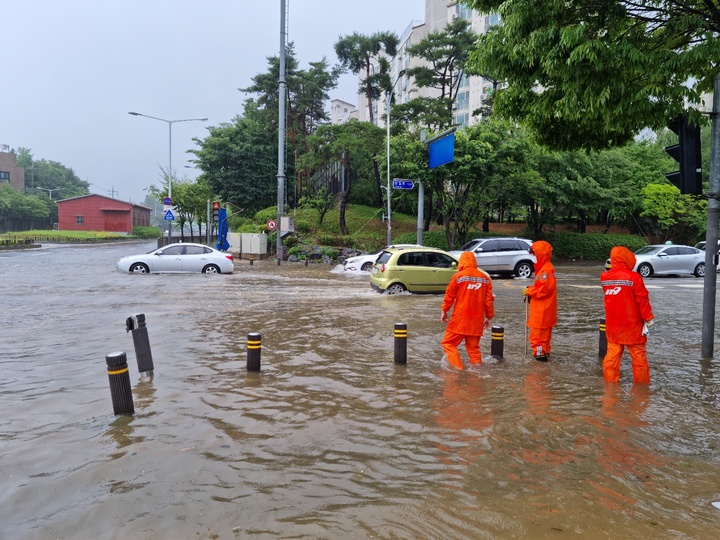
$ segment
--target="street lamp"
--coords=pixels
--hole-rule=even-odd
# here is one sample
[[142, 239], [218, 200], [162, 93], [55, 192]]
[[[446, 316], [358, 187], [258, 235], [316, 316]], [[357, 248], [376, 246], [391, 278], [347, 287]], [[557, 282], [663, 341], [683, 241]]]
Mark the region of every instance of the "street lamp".
[[390, 90], [386, 92], [386, 116], [387, 138], [387, 245], [392, 245], [391, 206], [391, 196], [390, 173], [390, 125], [391, 101], [397, 82], [404, 76], [406, 72], [405, 70], [401, 70], [398, 75]]
[[[179, 122], [200, 121], [204, 122], [208, 120], [208, 118], [193, 118], [187, 119], [169, 120], [152, 116], [151, 116], [136, 112], [129, 112], [128, 114], [135, 116], [140, 116], [164, 122], [168, 124], [169, 132], [169, 154], [168, 177], [168, 198], [172, 199], [172, 124]], [[172, 221], [168, 220], [168, 238], [172, 238]]]
[[49, 198], [53, 199], [52, 198], [52, 192], [55, 191], [62, 189], [63, 188], [55, 188], [51, 189], [47, 188], [37, 187], [37, 189], [43, 190], [48, 192], [49, 194]]

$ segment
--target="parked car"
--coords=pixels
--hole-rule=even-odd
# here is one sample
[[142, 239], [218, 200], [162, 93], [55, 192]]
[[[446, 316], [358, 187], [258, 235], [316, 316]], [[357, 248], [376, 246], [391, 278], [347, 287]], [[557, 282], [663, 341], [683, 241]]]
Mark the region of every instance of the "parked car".
[[397, 247], [423, 247], [416, 244], [398, 244], [396, 245], [386, 246], [386, 247], [375, 251], [371, 253], [350, 257], [344, 261], [343, 266], [344, 270], [349, 271], [360, 271], [369, 272], [380, 253], [385, 249]]
[[645, 246], [635, 251], [636, 264], [633, 269], [645, 277], [656, 275], [692, 274], [698, 277], [703, 277], [705, 273], [705, 252], [692, 246], [660, 244]]
[[[716, 265], [716, 271], [720, 271], [720, 240], [718, 240], [718, 252], [717, 252], [715, 257]], [[697, 243], [694, 247], [701, 250], [705, 251], [705, 249], [706, 241], [702, 241]]]
[[521, 278], [529, 278], [533, 275], [536, 258], [528, 252], [533, 241], [527, 239], [515, 237], [511, 238], [480, 238], [469, 241], [458, 250], [448, 251], [450, 255], [458, 259], [463, 251], [470, 251], [474, 253], [479, 267], [491, 274], [499, 274], [514, 275]]
[[396, 294], [408, 291], [414, 293], [444, 293], [453, 275], [457, 272], [458, 260], [445, 251], [436, 248], [424, 247], [417, 247], [397, 248], [393, 247], [383, 250], [372, 267], [370, 281], [372, 289], [390, 294]]
[[120, 259], [115, 267], [118, 271], [143, 274], [150, 273], [194, 273], [232, 273], [234, 269], [233, 255], [201, 244], [189, 243], [174, 243], [149, 252], [145, 254], [127, 256]]

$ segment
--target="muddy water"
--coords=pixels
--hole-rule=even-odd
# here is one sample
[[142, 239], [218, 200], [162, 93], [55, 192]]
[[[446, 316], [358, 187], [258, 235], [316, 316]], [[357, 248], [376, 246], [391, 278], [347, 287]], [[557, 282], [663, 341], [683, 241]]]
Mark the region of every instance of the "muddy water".
[[[540, 365], [525, 355], [521, 280], [495, 279], [497, 323], [505, 328], [504, 361], [489, 359], [489, 337], [481, 342], [485, 362], [460, 373], [441, 365], [440, 296], [382, 296], [370, 291], [367, 274], [348, 275], [330, 266], [243, 262], [233, 276], [124, 275], [113, 270], [121, 255], [152, 249], [150, 243], [132, 246], [48, 247], [34, 252], [0, 253], [1, 342], [0, 371], [0, 538], [221, 538], [647, 538], [716, 538], [720, 536], [720, 485], [718, 481], [720, 408], [717, 362], [700, 361], [701, 281], [690, 277], [647, 280], [657, 321], [648, 346], [653, 381], [649, 388], [633, 386], [626, 356], [620, 385], [605, 386], [598, 363], [598, 324], [603, 312], [598, 277], [601, 268], [559, 268], [560, 322], [553, 341], [553, 363]], [[120, 350], [127, 351], [136, 412], [131, 418], [113, 416], [104, 355]], [[155, 367], [153, 379], [138, 375], [131, 336], [125, 332], [125, 318], [136, 313], [146, 314]], [[248, 332], [262, 333], [262, 372], [247, 373], [245, 343]], [[408, 323], [408, 364], [393, 364], [393, 324]]]

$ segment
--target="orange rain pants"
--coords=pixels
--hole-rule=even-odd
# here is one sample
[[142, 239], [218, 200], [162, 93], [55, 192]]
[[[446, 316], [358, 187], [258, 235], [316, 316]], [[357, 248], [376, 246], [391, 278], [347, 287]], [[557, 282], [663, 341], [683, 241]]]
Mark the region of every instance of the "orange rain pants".
[[465, 341], [465, 348], [468, 354], [469, 359], [471, 364], [478, 364], [482, 362], [482, 358], [479, 345], [481, 336], [477, 336], [458, 334], [447, 330], [441, 343], [443, 349], [447, 358], [448, 362], [458, 369], [463, 370], [463, 363], [457, 348], [464, 339]]
[[618, 382], [620, 378], [620, 367], [624, 348], [627, 347], [631, 357], [631, 365], [635, 384], [650, 384], [650, 373], [647, 359], [645, 343], [624, 345], [608, 342], [606, 355], [603, 360], [603, 372], [604, 380], [610, 382]]
[[551, 350], [552, 327], [544, 328], [530, 327], [529, 338], [533, 356], [540, 356], [549, 354]]

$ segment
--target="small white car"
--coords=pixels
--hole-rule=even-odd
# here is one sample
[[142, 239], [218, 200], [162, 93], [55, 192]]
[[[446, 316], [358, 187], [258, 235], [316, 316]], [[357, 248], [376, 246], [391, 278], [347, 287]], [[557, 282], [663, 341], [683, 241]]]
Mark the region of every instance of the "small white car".
[[120, 259], [115, 266], [117, 270], [123, 272], [146, 274], [151, 273], [190, 273], [231, 274], [234, 270], [233, 255], [202, 244], [188, 243], [174, 243], [143, 254], [127, 256]]
[[357, 271], [370, 272], [373, 265], [380, 253], [389, 248], [393, 248], [422, 247], [422, 246], [414, 244], [399, 244], [395, 245], [392, 245], [370, 253], [347, 258], [343, 265], [344, 270], [349, 271]]

